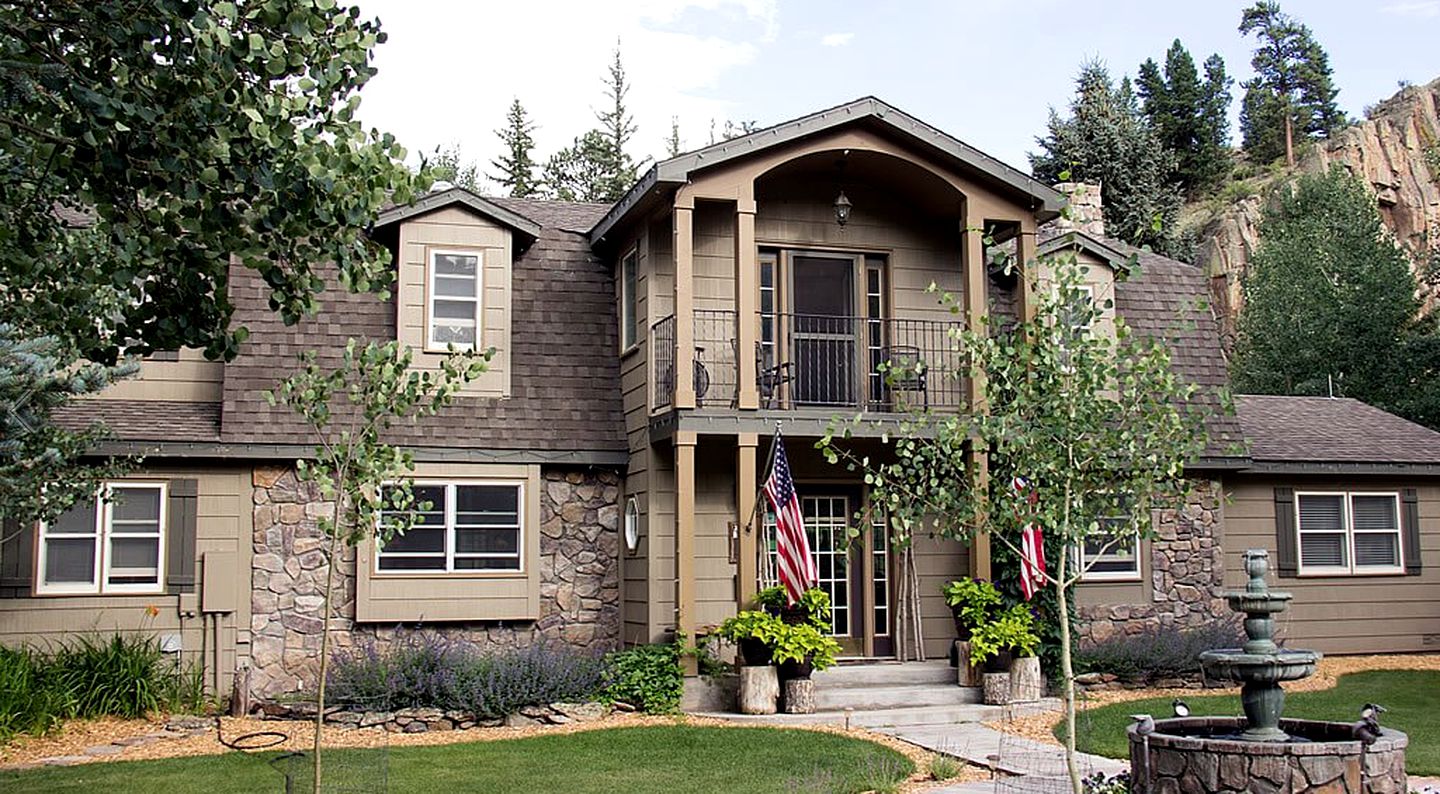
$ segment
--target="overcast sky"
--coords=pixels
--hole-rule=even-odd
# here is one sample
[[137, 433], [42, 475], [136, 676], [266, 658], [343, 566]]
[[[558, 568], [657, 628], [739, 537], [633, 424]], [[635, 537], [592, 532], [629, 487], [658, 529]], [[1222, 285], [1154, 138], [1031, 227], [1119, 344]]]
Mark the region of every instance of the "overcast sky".
[[[674, 116], [687, 149], [704, 145], [726, 119], [771, 124], [872, 94], [1011, 164], [1029, 170], [1025, 155], [1044, 128], [1048, 106], [1064, 107], [1072, 94], [1074, 74], [1082, 61], [1099, 56], [1115, 74], [1132, 73], [1146, 56], [1161, 61], [1170, 42], [1179, 36], [1198, 62], [1218, 51], [1237, 82], [1248, 77], [1251, 44], [1235, 31], [1244, 2], [1223, 0], [961, 0], [925, 2], [813, 2], [809, 0], [636, 0], [632, 2], [542, 0], [356, 0], [366, 17], [379, 17], [390, 40], [377, 51], [378, 76], [362, 91], [361, 117], [367, 124], [395, 133], [413, 154], [452, 144], [486, 167], [499, 148], [495, 133], [513, 96], [520, 99], [536, 122], [539, 160], [595, 125], [594, 111], [605, 103], [603, 78], [617, 41], [633, 88], [629, 100], [639, 127], [634, 156], [660, 156]], [[1422, 83], [1440, 76], [1440, 0], [1285, 0], [1283, 8], [1309, 25], [1331, 56], [1343, 109], [1358, 117], [1364, 106], [1395, 93], [1399, 79]]]

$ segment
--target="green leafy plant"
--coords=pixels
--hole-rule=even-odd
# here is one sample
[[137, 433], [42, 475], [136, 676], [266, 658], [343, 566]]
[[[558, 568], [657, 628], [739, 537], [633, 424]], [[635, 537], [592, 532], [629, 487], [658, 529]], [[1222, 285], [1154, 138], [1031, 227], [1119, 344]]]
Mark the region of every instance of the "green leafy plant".
[[681, 651], [679, 644], [653, 644], [639, 646], [611, 654], [608, 658], [608, 683], [601, 696], [602, 700], [609, 703], [620, 702], [628, 703], [647, 713], [668, 714], [678, 711], [683, 689], [683, 672], [679, 662]]
[[788, 605], [788, 600], [785, 589], [781, 586], [773, 586], [759, 590], [754, 597], [755, 605], [759, 608], [774, 613]]
[[788, 662], [804, 663], [808, 661], [817, 670], [823, 670], [834, 665], [841, 648], [838, 642], [811, 623], [797, 624], [782, 624], [780, 630], [776, 633], [772, 648], [774, 661], [781, 664]]
[[957, 629], [963, 638], [969, 639], [978, 628], [988, 622], [1001, 606], [1002, 598], [998, 589], [988, 581], [965, 578], [949, 582], [941, 588], [946, 604], [951, 607], [957, 622]]
[[939, 754], [930, 762], [929, 769], [932, 778], [937, 781], [946, 781], [958, 777], [964, 769], [964, 765], [951, 756], [943, 754]]
[[803, 593], [799, 602], [799, 606], [804, 609], [810, 622], [823, 632], [828, 631], [830, 627], [832, 610], [830, 597], [827, 592], [820, 588], [810, 588]]
[[745, 610], [723, 621], [716, 630], [716, 635], [732, 642], [738, 643], [747, 640], [757, 640], [773, 648], [785, 625], [779, 618], [766, 612], [757, 610]]
[[1015, 604], [981, 626], [972, 634], [970, 657], [972, 664], [982, 664], [1007, 649], [1018, 656], [1034, 656], [1040, 644], [1040, 639], [1035, 630], [1034, 616], [1025, 604]]

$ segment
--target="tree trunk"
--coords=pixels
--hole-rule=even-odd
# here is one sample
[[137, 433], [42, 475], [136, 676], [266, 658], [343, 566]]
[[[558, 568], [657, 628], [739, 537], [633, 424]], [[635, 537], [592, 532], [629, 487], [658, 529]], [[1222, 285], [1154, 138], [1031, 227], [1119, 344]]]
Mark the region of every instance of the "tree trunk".
[[1061, 657], [1066, 727], [1066, 740], [1065, 744], [1066, 766], [1073, 794], [1083, 794], [1083, 786], [1076, 762], [1076, 722], [1075, 685], [1072, 661], [1072, 644], [1069, 621], [1069, 608], [1065, 583], [1065, 562], [1062, 555], [1060, 562], [1060, 575], [1056, 577], [1057, 608], [1061, 634]]
[[1286, 159], [1287, 167], [1294, 168], [1295, 162], [1293, 136], [1293, 122], [1292, 113], [1287, 101], [1285, 111], [1284, 126]]
[[784, 681], [784, 712], [790, 714], [812, 714], [816, 711], [815, 696], [815, 688], [813, 680], [809, 678], [796, 678]]
[[739, 686], [738, 697], [741, 714], [774, 714], [777, 710], [777, 702], [780, 693], [777, 669], [773, 666], [740, 666], [739, 671]]
[[317, 709], [313, 748], [313, 794], [320, 794], [321, 790], [322, 769], [321, 756], [326, 702], [325, 698], [330, 654], [329, 650], [331, 631], [331, 601], [335, 568], [337, 564], [337, 550], [340, 545], [338, 527], [331, 538], [323, 599], [321, 607], [322, 621], [322, 640], [320, 654], [319, 677], [317, 693]]
[[1008, 672], [999, 672], [995, 673], [984, 673], [982, 677], [983, 684], [982, 699], [986, 705], [1008, 705], [1011, 701], [1010, 676]]

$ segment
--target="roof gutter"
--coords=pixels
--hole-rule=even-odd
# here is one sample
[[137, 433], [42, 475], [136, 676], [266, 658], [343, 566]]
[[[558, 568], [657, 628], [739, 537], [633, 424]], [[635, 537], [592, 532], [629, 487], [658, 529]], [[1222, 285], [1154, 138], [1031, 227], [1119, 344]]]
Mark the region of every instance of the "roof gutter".
[[[157, 442], [108, 440], [94, 446], [91, 454], [102, 456], [137, 456], [163, 458], [200, 458], [238, 460], [290, 460], [314, 458], [314, 445], [207, 442]], [[628, 453], [622, 450], [535, 450], [493, 449], [405, 446], [417, 462], [510, 463], [620, 467], [628, 466]]]

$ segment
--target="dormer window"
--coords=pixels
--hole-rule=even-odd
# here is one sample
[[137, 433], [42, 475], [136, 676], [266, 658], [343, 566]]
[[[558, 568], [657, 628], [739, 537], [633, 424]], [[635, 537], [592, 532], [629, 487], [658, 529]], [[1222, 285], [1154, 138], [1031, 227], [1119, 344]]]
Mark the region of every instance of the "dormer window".
[[432, 249], [430, 253], [427, 316], [427, 349], [448, 349], [451, 345], [460, 350], [474, 350], [480, 347], [480, 318], [482, 301], [481, 256], [480, 252]]

